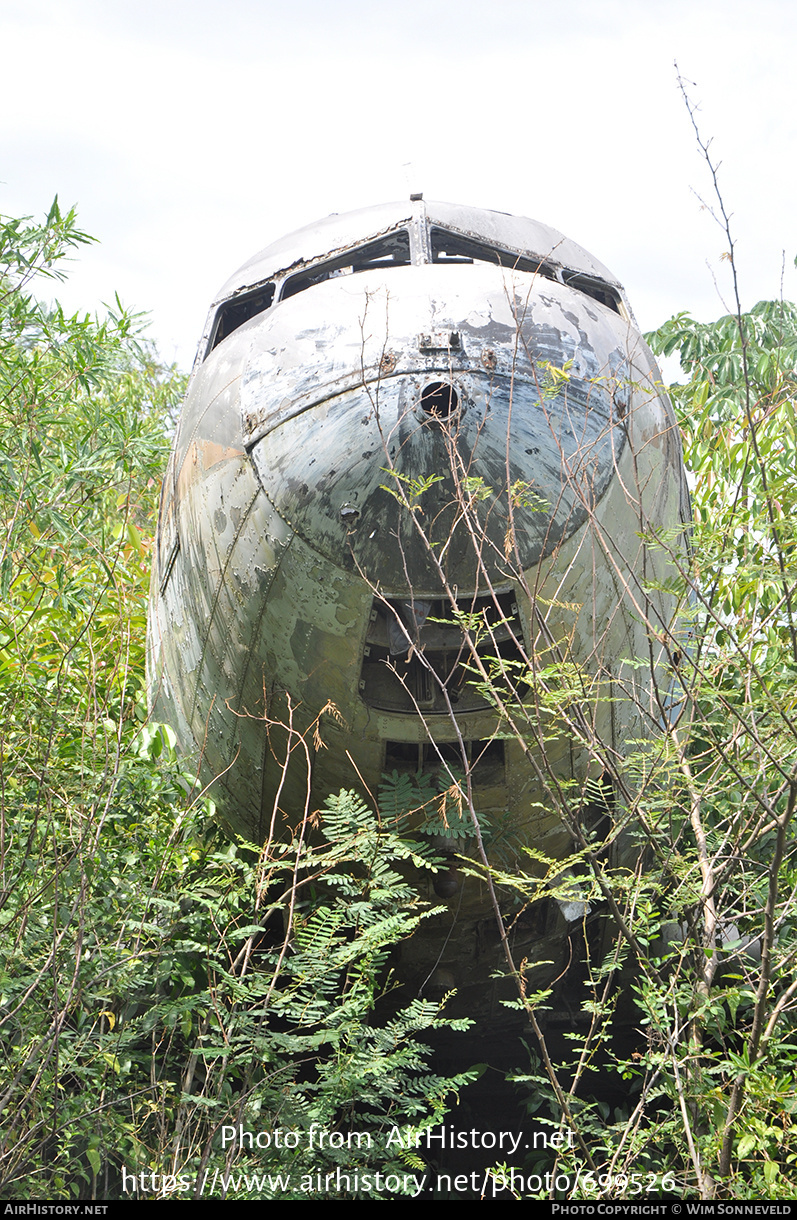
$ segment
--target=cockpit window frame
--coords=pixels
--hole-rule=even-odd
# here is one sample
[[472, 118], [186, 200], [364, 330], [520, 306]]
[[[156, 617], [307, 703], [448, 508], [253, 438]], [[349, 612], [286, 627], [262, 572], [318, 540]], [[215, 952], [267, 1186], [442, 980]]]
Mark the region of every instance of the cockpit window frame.
[[[284, 278], [279, 295], [279, 301], [285, 300], [322, 282], [340, 275], [355, 274], [370, 270], [393, 269], [412, 265], [409, 232], [407, 228], [400, 228], [371, 241], [348, 249], [345, 253], [330, 259], [323, 259], [310, 264]], [[395, 258], [397, 253], [402, 255], [406, 253], [406, 257]]]
[[[202, 360], [206, 359], [216, 347], [248, 321], [278, 304], [329, 279], [370, 270], [387, 270], [419, 264], [410, 226], [402, 224], [332, 256], [325, 255], [282, 270], [269, 279], [223, 301], [216, 309]], [[613, 285], [600, 278], [558, 266], [532, 253], [506, 249], [497, 244], [427, 220], [425, 224], [432, 266], [452, 266], [485, 263], [511, 271], [535, 275], [571, 288], [628, 320], [621, 292]]]
[[[429, 230], [433, 265], [452, 265], [482, 262], [519, 272], [541, 276], [552, 281], [559, 281], [555, 268], [544, 260], [534, 256], [504, 249], [495, 244], [469, 237], [439, 225], [432, 225]], [[440, 257], [450, 251], [450, 257]]]
[[271, 308], [275, 300], [277, 284], [272, 280], [259, 285], [242, 294], [229, 298], [218, 307], [209, 338], [205, 359], [225, 339], [254, 317]]
[[562, 277], [562, 282], [567, 286], [589, 297], [605, 307], [622, 316], [626, 316], [623, 307], [622, 298], [615, 288], [599, 278], [590, 276], [563, 268]]
[[[476, 239], [439, 225], [430, 225], [430, 244], [432, 252], [432, 260], [435, 265], [452, 265], [485, 262], [511, 270], [540, 276], [553, 282], [561, 283], [587, 296], [621, 316], [625, 316], [621, 295], [614, 287], [598, 277], [590, 276], [566, 268], [558, 269], [543, 258], [506, 249], [492, 243]], [[451, 252], [451, 257], [441, 257], [443, 241]]]

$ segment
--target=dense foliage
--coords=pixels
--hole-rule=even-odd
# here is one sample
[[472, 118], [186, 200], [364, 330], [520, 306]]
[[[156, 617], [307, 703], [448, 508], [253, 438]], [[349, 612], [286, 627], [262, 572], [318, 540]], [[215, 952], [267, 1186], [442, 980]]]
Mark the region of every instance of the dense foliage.
[[[797, 429], [795, 420], [797, 311], [791, 303], [762, 302], [752, 311], [702, 326], [681, 315], [651, 336], [658, 352], [678, 351], [689, 380], [672, 389], [681, 422], [687, 464], [694, 473], [695, 563], [687, 583], [694, 621], [694, 639], [684, 677], [686, 700], [682, 727], [673, 732], [673, 787], [684, 813], [669, 876], [688, 932], [666, 991], [683, 1016], [668, 1025], [670, 1038], [681, 1034], [680, 1070], [689, 1105], [682, 1103], [683, 1144], [689, 1175], [703, 1195], [792, 1197], [797, 1189], [797, 1133], [794, 1129], [793, 1083], [797, 1049], [795, 882], [794, 816], [797, 799], [797, 722], [794, 695], [797, 678], [797, 524]], [[680, 1071], [673, 1055], [673, 1078]]]
[[[534, 868], [501, 872], [477, 861], [484, 827], [471, 817], [466, 773], [451, 773], [457, 815], [439, 804], [441, 785], [397, 775], [387, 787], [383, 823], [350, 792], [330, 800], [319, 842], [284, 845], [265, 860], [255, 848], [221, 839], [171, 749], [168, 730], [147, 723], [144, 689], [145, 610], [155, 498], [182, 378], [159, 365], [137, 335], [137, 320], [118, 307], [101, 320], [65, 314], [33, 297], [67, 251], [88, 240], [55, 204], [43, 225], [5, 220], [0, 228], [0, 927], [0, 1190], [4, 1197], [388, 1197], [412, 1192], [424, 1166], [414, 1151], [387, 1138], [393, 1128], [438, 1122], [461, 1079], [440, 1079], [430, 1071], [423, 1032], [446, 1023], [435, 1008], [419, 1001], [391, 1017], [374, 1015], [391, 946], [414, 930], [426, 913], [402, 877], [402, 862], [433, 868], [433, 836], [469, 841], [463, 867], [529, 906], [553, 890]], [[585, 961], [581, 1022], [566, 1054], [553, 1055], [543, 1019], [549, 995], [530, 993], [517, 963], [518, 1008], [529, 1026], [533, 1063], [515, 1076], [534, 1118], [573, 1133], [545, 1169], [573, 1184], [573, 1198], [671, 1194], [734, 1198], [790, 1197], [797, 1193], [794, 1081], [797, 1046], [795, 803], [797, 799], [797, 423], [795, 419], [797, 308], [771, 301], [709, 325], [680, 314], [649, 338], [658, 353], [679, 354], [686, 379], [672, 388], [692, 480], [694, 527], [691, 557], [672, 549], [682, 607], [678, 632], [667, 640], [676, 705], [654, 749], [622, 764], [646, 779], [628, 794], [623, 813], [646, 850], [647, 872], [611, 872], [591, 844], [572, 859], [581, 898], [607, 913], [603, 956]], [[579, 675], [556, 661], [526, 676], [547, 715], [568, 724]], [[480, 675], [509, 731], [525, 731], [508, 693], [517, 679], [497, 657], [494, 674]], [[413, 841], [400, 833], [403, 808], [427, 808], [427, 835]], [[594, 1090], [597, 1066], [622, 1080], [622, 1105]], [[250, 1148], [241, 1131], [269, 1136]]]
[[[411, 1191], [417, 1156], [385, 1142], [393, 1125], [424, 1125], [439, 1117], [459, 1080], [440, 1080], [428, 1071], [421, 1032], [445, 1024], [434, 1006], [418, 1002], [379, 1024], [372, 1018], [390, 947], [414, 929], [425, 913], [395, 866], [402, 859], [429, 868], [431, 852], [382, 829], [371, 812], [349, 793], [331, 802], [324, 823], [333, 840], [285, 846], [264, 861], [256, 849], [218, 839], [192, 782], [172, 757], [167, 730], [146, 723], [144, 684], [145, 615], [155, 503], [168, 443], [169, 418], [184, 388], [181, 376], [159, 366], [137, 333], [137, 320], [118, 307], [103, 319], [70, 316], [32, 296], [44, 277], [57, 278], [64, 253], [88, 239], [55, 203], [43, 225], [6, 219], [0, 227], [0, 513], [2, 519], [0, 653], [0, 1188], [3, 1198], [170, 1196], [386, 1197]], [[272, 1134], [253, 1149], [231, 1135], [239, 1129]], [[338, 1172], [371, 1173], [370, 1183], [344, 1178], [327, 1187], [323, 1177]]]
[[[657, 354], [679, 353], [686, 380], [669, 388], [680, 423], [691, 483], [694, 520], [691, 561], [671, 550], [681, 596], [680, 629], [664, 641], [677, 685], [659, 691], [661, 706], [671, 709], [655, 748], [625, 759], [645, 778], [624, 808], [645, 851], [648, 871], [633, 878], [598, 863], [582, 873], [592, 897], [611, 909], [614, 934], [601, 962], [590, 961], [583, 1006], [590, 1024], [571, 1036], [572, 1053], [553, 1064], [539, 1026], [534, 1069], [517, 1073], [518, 1083], [531, 1090], [528, 1108], [578, 1132], [578, 1148], [556, 1166], [580, 1181], [576, 1197], [635, 1197], [658, 1193], [715, 1198], [793, 1198], [797, 1190], [797, 1136], [794, 1089], [797, 1056], [797, 956], [795, 807], [797, 803], [797, 621], [797, 429], [795, 421], [797, 309], [786, 302], [762, 302], [749, 313], [702, 325], [681, 314], [648, 337]], [[596, 1065], [610, 1065], [623, 1081], [627, 1099], [619, 1106], [594, 1093]], [[561, 675], [552, 674], [544, 691], [553, 716], [560, 705]], [[636, 1015], [630, 1018], [622, 992], [635, 994]], [[522, 882], [505, 875], [495, 878], [508, 887]], [[668, 548], [661, 535], [649, 543]]]
[[[517, 658], [506, 660], [485, 621], [461, 621], [470, 671], [497, 714], [497, 733], [535, 754], [542, 809], [554, 809], [573, 846], [567, 869], [527, 843], [504, 865], [472, 800], [472, 768], [463, 750], [459, 800], [477, 846], [463, 851], [462, 870], [479, 876], [492, 895], [508, 973], [516, 980], [516, 1009], [530, 1025], [533, 1063], [514, 1077], [528, 1092], [528, 1112], [555, 1125], [570, 1147], [546, 1167], [562, 1185], [544, 1188], [575, 1197], [632, 1197], [663, 1192], [707, 1198], [793, 1197], [797, 1191], [794, 1073], [797, 1056], [797, 959], [795, 807], [797, 803], [797, 431], [795, 424], [797, 308], [782, 302], [763, 302], [750, 312], [702, 325], [681, 314], [649, 337], [655, 352], [680, 355], [686, 380], [671, 388], [691, 477], [694, 523], [689, 542], [654, 520], [639, 522], [648, 551], [666, 556], [665, 573], [632, 600], [634, 617], [645, 623], [651, 648], [631, 662], [644, 676], [639, 695], [628, 681], [618, 697], [608, 668], [580, 660], [532, 576], [515, 564], [511, 520], [502, 577], [525, 593], [542, 648], [517, 641]], [[524, 912], [552, 896], [593, 910], [579, 931], [581, 968], [568, 968], [560, 988], [531, 991], [529, 963], [514, 956], [504, 911]], [[457, 505], [479, 558], [488, 549], [475, 507], [503, 490], [460, 480]], [[435, 545], [423, 522], [423, 498], [429, 486], [388, 470], [393, 494], [412, 517], [434, 563]], [[616, 705], [635, 706], [652, 729], [618, 751], [601, 728]], [[593, 784], [564, 779], [556, 758], [556, 736], [582, 748], [600, 777]], [[556, 1050], [547, 1011], [563, 1002], [575, 1009], [567, 1054]], [[611, 529], [594, 514], [584, 548], [599, 556], [612, 553]], [[656, 614], [656, 593], [663, 589], [678, 599], [671, 623]], [[596, 654], [611, 650], [610, 623], [592, 620]], [[608, 1100], [607, 1073], [620, 1077], [625, 1101]], [[479, 585], [494, 593], [494, 578], [480, 558]], [[452, 425], [447, 433], [456, 486], [457, 437]], [[566, 366], [554, 373], [565, 395], [570, 374]], [[622, 835], [624, 857], [611, 851]]]

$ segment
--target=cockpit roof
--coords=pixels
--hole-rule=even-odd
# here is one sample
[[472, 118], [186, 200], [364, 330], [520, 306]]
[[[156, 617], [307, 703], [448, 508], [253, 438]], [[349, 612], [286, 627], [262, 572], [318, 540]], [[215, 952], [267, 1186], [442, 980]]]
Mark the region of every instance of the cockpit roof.
[[218, 303], [258, 285], [287, 270], [343, 253], [349, 248], [360, 246], [396, 229], [421, 224], [430, 230], [438, 227], [504, 252], [516, 252], [518, 256], [599, 280], [618, 289], [619, 282], [608, 269], [579, 245], [549, 226], [527, 218], [484, 209], [448, 203], [414, 200], [377, 205], [342, 214], [333, 214], [322, 220], [298, 229], [266, 247], [248, 260], [226, 281], [213, 303]]

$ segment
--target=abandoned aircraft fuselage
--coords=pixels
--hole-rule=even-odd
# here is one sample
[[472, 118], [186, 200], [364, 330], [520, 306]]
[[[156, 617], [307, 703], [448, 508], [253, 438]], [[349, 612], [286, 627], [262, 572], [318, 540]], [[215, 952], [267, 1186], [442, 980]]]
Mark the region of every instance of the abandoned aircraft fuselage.
[[[194, 754], [228, 828], [258, 842], [282, 833], [344, 786], [376, 792], [385, 773], [442, 770], [451, 759], [470, 769], [474, 806], [497, 831], [505, 868], [526, 844], [564, 861], [573, 849], [572, 833], [542, 795], [539, 760], [502, 723], [488, 694], [471, 680], [478, 655], [465, 646], [466, 622], [481, 621], [485, 654], [516, 666], [556, 645], [570, 662], [614, 685], [612, 697], [591, 709], [594, 732], [616, 756], [661, 721], [656, 658], [647, 677], [629, 664], [667, 634], [674, 607], [667, 594], [651, 592], [671, 571], [665, 548], [649, 547], [646, 533], [672, 538], [689, 513], [677, 430], [657, 372], [615, 277], [581, 248], [544, 225], [506, 214], [417, 200], [330, 217], [265, 248], [229, 280], [210, 309], [164, 483], [150, 609], [150, 686], [156, 717], [173, 725], [182, 752]], [[435, 967], [441, 983], [487, 1004], [487, 979], [500, 960], [488, 897], [482, 884], [453, 870], [438, 888], [451, 908], [407, 948], [407, 971], [422, 982]], [[520, 957], [553, 962], [579, 903], [558, 902], [513, 927]], [[582, 782], [597, 771], [590, 740], [559, 733], [546, 738], [543, 772]]]

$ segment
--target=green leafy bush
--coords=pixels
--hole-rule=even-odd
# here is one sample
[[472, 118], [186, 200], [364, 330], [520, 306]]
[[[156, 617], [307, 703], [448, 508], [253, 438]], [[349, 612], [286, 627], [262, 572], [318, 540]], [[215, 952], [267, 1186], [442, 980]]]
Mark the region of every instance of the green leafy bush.
[[[607, 932], [601, 955], [590, 956], [581, 989], [581, 1022], [567, 1036], [568, 1052], [554, 1055], [543, 1021], [550, 994], [519, 1000], [539, 1016], [531, 1068], [515, 1073], [530, 1115], [553, 1128], [572, 1131], [571, 1147], [557, 1156], [554, 1171], [577, 1186], [572, 1198], [620, 1198], [667, 1195], [712, 1198], [792, 1198], [797, 1190], [794, 1080], [797, 1061], [797, 1017], [794, 818], [797, 801], [797, 643], [794, 601], [797, 584], [797, 433], [795, 429], [797, 309], [786, 302], [761, 302], [752, 312], [701, 325], [680, 314], [648, 338], [658, 354], [679, 354], [687, 378], [670, 389], [681, 427], [695, 513], [691, 561], [681, 567], [684, 645], [669, 640], [679, 694], [654, 750], [624, 761], [646, 777], [624, 812], [631, 831], [645, 848], [646, 873], [633, 876], [588, 858], [592, 900], [603, 898]], [[608, 1102], [607, 1074], [613, 1072], [624, 1082], [625, 1102]], [[534, 888], [518, 876], [515, 883], [531, 902]], [[618, 982], [636, 1002], [630, 1009]]]

